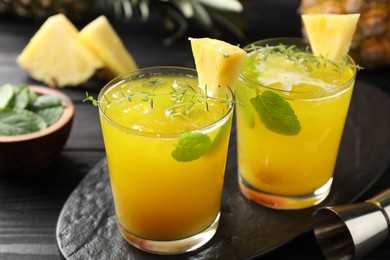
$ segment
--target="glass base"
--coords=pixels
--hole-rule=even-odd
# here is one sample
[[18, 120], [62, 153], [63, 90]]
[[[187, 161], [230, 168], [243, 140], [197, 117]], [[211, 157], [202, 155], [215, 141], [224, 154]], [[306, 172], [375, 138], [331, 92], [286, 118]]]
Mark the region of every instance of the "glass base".
[[207, 243], [214, 235], [218, 227], [220, 216], [219, 212], [218, 215], [210, 226], [201, 232], [190, 237], [178, 240], [170, 241], [162, 241], [150, 240], [138, 237], [128, 231], [119, 224], [118, 224], [121, 235], [132, 245], [144, 251], [156, 254], [165, 255], [170, 255], [183, 253], [195, 250]]
[[332, 178], [324, 185], [312, 193], [304, 195], [298, 196], [292, 196], [276, 195], [265, 192], [258, 189], [254, 187], [249, 184], [241, 177], [240, 173], [238, 173], [239, 178], [238, 182], [239, 182], [240, 189], [244, 196], [253, 201], [257, 203], [270, 208], [279, 209], [283, 209], [287, 210], [292, 209], [301, 209], [311, 207], [316, 205], [322, 202], [328, 195], [331, 189], [333, 178]]

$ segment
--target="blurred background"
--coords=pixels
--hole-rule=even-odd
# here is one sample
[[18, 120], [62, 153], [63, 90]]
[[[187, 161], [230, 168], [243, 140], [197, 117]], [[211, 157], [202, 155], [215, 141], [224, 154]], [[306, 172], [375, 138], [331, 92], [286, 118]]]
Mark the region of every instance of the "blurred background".
[[[189, 46], [186, 42], [188, 37], [213, 37], [244, 46], [251, 42], [265, 38], [276, 37], [300, 37], [305, 34], [301, 24], [300, 13], [362, 13], [351, 49], [351, 54], [359, 64], [366, 69], [358, 77], [372, 81], [366, 74], [379, 73], [378, 77], [389, 71], [390, 55], [390, 0], [273, 0], [167, 0], [5, 0], [0, 0], [0, 20], [3, 24], [1, 34], [5, 33], [9, 34], [21, 32], [7, 31], [6, 22], [11, 21], [25, 24], [27, 38], [25, 44], [48, 16], [61, 12], [66, 14], [76, 26], [80, 29], [99, 15], [106, 15], [124, 42], [128, 50], [134, 57], [140, 67], [159, 65], [178, 65], [194, 67]], [[146, 57], [133, 52], [137, 49], [137, 45], [152, 42], [154, 47]], [[188, 48], [188, 56], [178, 58], [175, 54], [175, 49]], [[379, 82], [370, 82], [390, 91], [384, 87], [386, 83], [378, 79]], [[164, 59], [153, 59], [154, 55], [166, 55]], [[22, 46], [15, 46], [15, 51], [20, 52]], [[7, 45], [6, 41], [1, 40], [0, 45]], [[159, 64], [161, 60], [165, 63]]]

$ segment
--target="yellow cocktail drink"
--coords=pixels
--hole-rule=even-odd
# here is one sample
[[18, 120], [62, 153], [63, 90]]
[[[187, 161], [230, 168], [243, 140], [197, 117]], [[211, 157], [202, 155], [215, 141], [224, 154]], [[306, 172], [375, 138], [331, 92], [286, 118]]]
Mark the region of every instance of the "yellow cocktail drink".
[[244, 105], [237, 106], [237, 130], [239, 181], [241, 189], [246, 196], [265, 206], [282, 209], [302, 208], [318, 204], [327, 196], [330, 190], [335, 164], [352, 93], [357, 68], [351, 59], [336, 62], [312, 55], [298, 39], [276, 39], [272, 41], [258, 42], [245, 48], [249, 53], [236, 89], [237, 102]]
[[[211, 98], [197, 85], [198, 81], [194, 70], [179, 68], [160, 67], [140, 70], [116, 79], [108, 84], [99, 95], [99, 108], [116, 213], [122, 235], [132, 244], [144, 250], [164, 254], [178, 253], [197, 248], [207, 242], [214, 234], [218, 224], [222, 191], [233, 107], [230, 101]], [[203, 236], [193, 237], [204, 232]], [[231, 98], [233, 94], [227, 93]]]

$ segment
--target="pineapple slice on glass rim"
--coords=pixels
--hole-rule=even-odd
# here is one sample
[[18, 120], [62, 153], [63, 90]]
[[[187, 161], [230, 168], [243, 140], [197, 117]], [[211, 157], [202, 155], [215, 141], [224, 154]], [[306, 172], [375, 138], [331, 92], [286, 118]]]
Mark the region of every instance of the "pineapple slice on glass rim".
[[[298, 10], [300, 14], [319, 14], [324, 13], [343, 14], [360, 13], [361, 15], [351, 45], [350, 54], [357, 63], [367, 69], [373, 69], [383, 67], [390, 64], [390, 0], [341, 0], [336, 1], [332, 0], [301, 0]], [[307, 38], [304, 25], [302, 31], [303, 36]]]
[[199, 81], [199, 85], [203, 88], [207, 88], [207, 93], [214, 97], [225, 97], [226, 90], [229, 88], [234, 92], [236, 82], [244, 62], [246, 56], [246, 52], [237, 46], [232, 45], [226, 42], [220, 40], [208, 38], [189, 38], [195, 63]]
[[307, 14], [301, 16], [306, 29], [307, 34], [310, 44], [312, 50], [315, 55], [322, 56], [327, 59], [338, 61], [347, 55], [349, 51], [354, 33], [356, 29], [360, 14]]

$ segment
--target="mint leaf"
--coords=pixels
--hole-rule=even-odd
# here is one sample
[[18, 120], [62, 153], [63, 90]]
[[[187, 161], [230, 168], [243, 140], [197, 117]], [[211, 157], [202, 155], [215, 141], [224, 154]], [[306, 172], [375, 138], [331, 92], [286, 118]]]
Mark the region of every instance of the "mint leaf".
[[8, 109], [1, 110], [0, 117], [0, 136], [9, 136], [25, 134], [41, 130], [47, 127], [45, 121], [41, 117], [30, 111], [26, 110], [15, 110], [7, 108]]
[[255, 110], [258, 114], [261, 120], [268, 129], [277, 133], [288, 135], [295, 135], [299, 133], [301, 129], [300, 123], [294, 111], [289, 103], [279, 95], [272, 91], [265, 91], [262, 95], [259, 94], [255, 97], [250, 100], [251, 103]]
[[31, 110], [44, 119], [48, 126], [49, 126], [56, 122], [60, 118], [62, 114], [64, 109], [60, 97], [52, 95], [40, 95], [42, 96], [37, 96], [35, 100], [31, 106]]
[[10, 106], [13, 101], [14, 93], [14, 89], [11, 84], [6, 84], [1, 86], [0, 87], [0, 109], [3, 109]]
[[20, 109], [20, 110], [24, 109], [28, 106], [29, 102], [29, 93], [30, 91], [27, 86], [22, 85], [18, 87], [16, 92], [15, 95], [14, 103], [13, 107], [16, 109]]
[[34, 92], [29, 89], [28, 94], [29, 94], [29, 98], [28, 107], [32, 107], [34, 103], [38, 97], [38, 95]]
[[41, 130], [51, 125], [59, 120], [64, 110], [60, 96], [50, 95], [39, 95], [30, 90], [28, 86], [24, 85], [14, 86], [7, 84], [0, 87], [0, 136], [18, 135], [25, 134]]
[[185, 162], [192, 161], [198, 159], [202, 156], [207, 152], [211, 145], [211, 140], [209, 136], [200, 132], [186, 132], [180, 135], [176, 149], [172, 153], [172, 157], [176, 160], [180, 162]]
[[56, 106], [58, 107], [52, 107], [40, 109], [34, 112], [38, 115], [44, 119], [44, 120], [47, 124], [47, 126], [49, 126], [58, 121], [62, 114], [64, 110], [65, 109], [61, 106]]
[[34, 102], [31, 107], [31, 110], [34, 111], [51, 107], [55, 107], [62, 106], [62, 103], [60, 97], [52, 95], [39, 95]]

